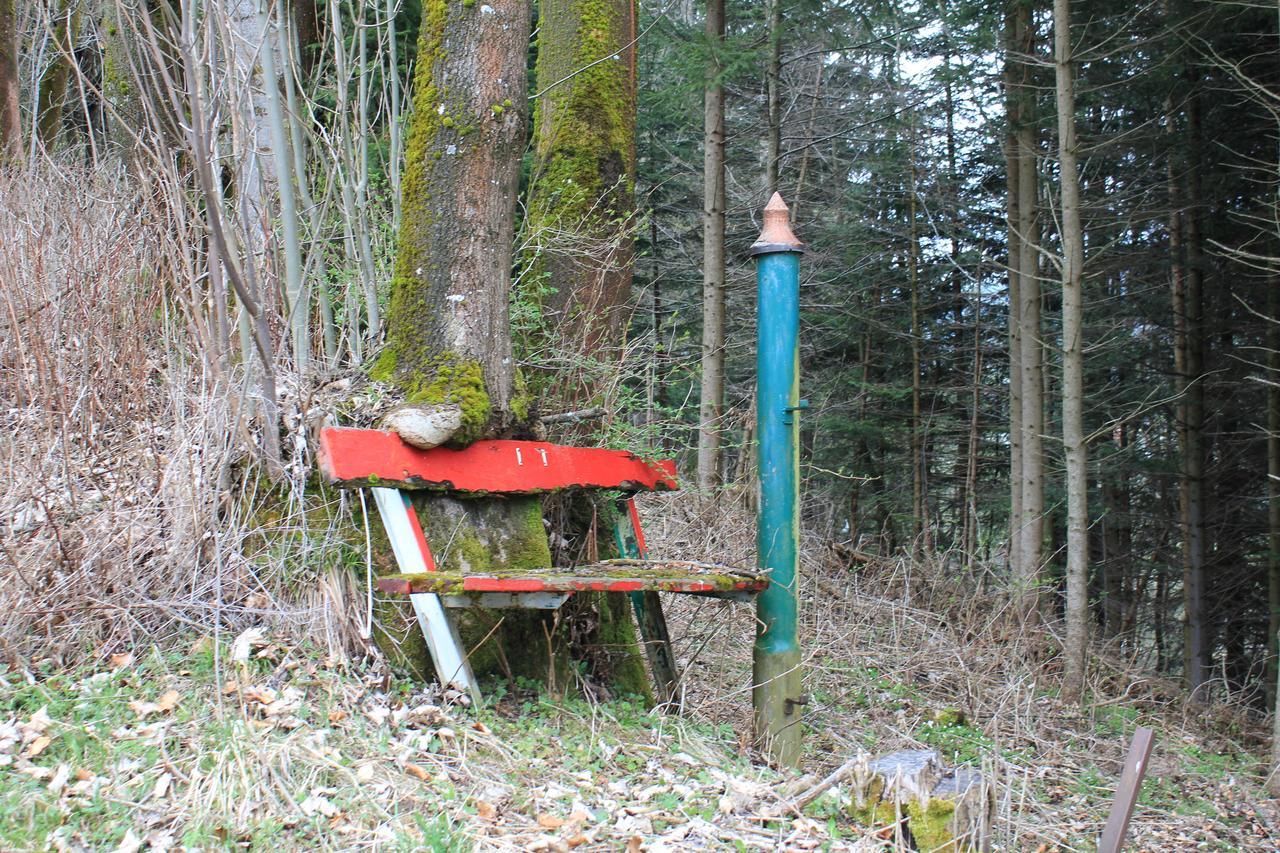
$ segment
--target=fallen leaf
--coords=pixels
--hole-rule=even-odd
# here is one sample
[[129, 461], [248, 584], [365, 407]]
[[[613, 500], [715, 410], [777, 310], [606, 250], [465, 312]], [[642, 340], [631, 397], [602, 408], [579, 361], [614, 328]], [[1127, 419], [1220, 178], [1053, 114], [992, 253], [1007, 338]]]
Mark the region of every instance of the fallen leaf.
[[317, 794], [312, 794], [299, 805], [303, 812], [308, 816], [319, 814], [325, 817], [332, 817], [338, 813], [337, 809], [331, 801], [325, 797]]
[[372, 764], [362, 764], [355, 770], [355, 777], [359, 783], [368, 783], [373, 779], [374, 773], [374, 769]]
[[585, 843], [589, 840], [586, 835], [579, 833], [571, 837], [564, 839], [564, 843], [571, 848], [575, 848]]
[[486, 821], [495, 819], [497, 811], [495, 806], [488, 802], [483, 800], [477, 800], [475, 804], [477, 816]]
[[175, 690], [169, 690], [160, 696], [155, 703], [135, 700], [128, 702], [129, 706], [138, 716], [143, 717], [156, 713], [167, 713], [173, 710], [181, 700], [181, 695]]
[[628, 853], [638, 853], [642, 850], [643, 840], [639, 835], [633, 835], [628, 840], [625, 848]]
[[151, 799], [155, 800], [162, 799], [166, 796], [173, 780], [172, 775], [166, 772], [160, 775], [151, 794]]
[[116, 849], [114, 853], [136, 853], [141, 849], [143, 842], [130, 828]]
[[405, 764], [405, 772], [422, 781], [428, 781], [430, 777], [429, 772], [424, 768], [418, 765], [411, 763]]
[[114, 669], [120, 669], [132, 665], [135, 659], [131, 652], [112, 654], [109, 658], [110, 666]]
[[95, 776], [91, 771], [82, 768], [82, 769], [76, 771], [75, 777], [79, 781], [89, 781]]
[[52, 740], [48, 735], [41, 735], [31, 741], [24, 753], [25, 757], [32, 758], [39, 755], [46, 748], [51, 744]]
[[70, 769], [68, 765], [64, 763], [59, 765], [47, 787], [50, 792], [56, 794], [60, 793], [65, 786], [70, 776]]
[[19, 725], [23, 742], [27, 744], [43, 734], [52, 723], [47, 711], [47, 705], [37, 711], [27, 722]]
[[244, 631], [233, 641], [230, 652], [232, 661], [243, 665], [247, 664], [254, 646], [266, 645], [265, 632], [262, 628], [251, 628]]
[[345, 719], [348, 715], [347, 711], [340, 709], [333, 709], [328, 714], [328, 721], [332, 724], [337, 723]]
[[544, 813], [537, 816], [536, 821], [539, 826], [546, 829], [557, 829], [565, 825], [566, 821], [558, 817]]
[[224, 695], [234, 695], [239, 689], [239, 682], [234, 679], [230, 679], [223, 684], [222, 691]]

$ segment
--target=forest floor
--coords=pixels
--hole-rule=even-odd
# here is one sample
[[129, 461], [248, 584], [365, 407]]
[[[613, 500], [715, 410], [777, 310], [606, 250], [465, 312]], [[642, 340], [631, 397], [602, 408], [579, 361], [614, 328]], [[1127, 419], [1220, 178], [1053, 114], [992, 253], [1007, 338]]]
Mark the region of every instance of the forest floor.
[[[798, 814], [786, 811], [786, 798], [804, 783], [755, 763], [747, 745], [752, 611], [748, 606], [686, 598], [672, 601], [669, 616], [685, 672], [684, 715], [662, 715], [625, 700], [549, 699], [530, 689], [490, 686], [487, 707], [472, 710], [387, 671], [378, 660], [338, 659], [271, 623], [219, 638], [191, 635], [180, 642], [103, 650], [95, 664], [76, 670], [9, 670], [0, 683], [0, 849], [118, 850], [211, 849], [787, 849], [892, 850], [891, 828], [860, 826], [847, 817], [847, 793], [837, 787]], [[1188, 704], [1175, 685], [1099, 655], [1084, 706], [1060, 702], [1051, 643], [1006, 626], [997, 594], [985, 595], [979, 577], [957, 584], [954, 565], [856, 560], [811, 541], [802, 567], [806, 664], [805, 770], [819, 776], [859, 751], [936, 748], [948, 763], [980, 767], [996, 791], [995, 850], [1089, 850], [1105, 820], [1128, 740], [1137, 724], [1154, 727], [1158, 741], [1131, 829], [1131, 850], [1280, 848], [1280, 807], [1263, 792], [1266, 742], [1258, 721], [1235, 707]], [[749, 545], [732, 513], [656, 497], [645, 508], [654, 556], [744, 558]]]

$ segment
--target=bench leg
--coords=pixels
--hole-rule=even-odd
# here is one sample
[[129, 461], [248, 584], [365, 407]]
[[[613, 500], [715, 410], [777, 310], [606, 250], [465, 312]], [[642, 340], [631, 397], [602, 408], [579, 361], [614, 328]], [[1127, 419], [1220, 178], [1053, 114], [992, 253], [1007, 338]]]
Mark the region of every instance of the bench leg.
[[678, 693], [679, 677], [667, 626], [659, 595], [655, 590], [630, 593], [631, 602], [636, 615], [641, 635], [641, 640], [648, 658], [660, 704], [673, 708], [679, 706]]
[[[640, 591], [629, 594], [636, 616], [642, 641], [650, 666], [660, 704], [672, 708], [679, 707], [678, 696], [679, 673], [659, 595], [656, 591]], [[615, 526], [615, 538], [622, 557], [644, 560], [647, 556], [647, 550], [634, 498], [618, 501], [619, 517]]]
[[426, 639], [439, 679], [443, 685], [453, 685], [468, 692], [474, 704], [478, 706], [481, 701], [481, 695], [463, 649], [456, 625], [443, 607], [439, 596], [429, 593], [417, 593], [409, 596], [420, 626]]
[[[445, 686], [456, 685], [469, 693], [474, 704], [480, 705], [481, 696], [454, 624], [436, 594], [418, 593], [410, 596], [414, 611], [427, 643], [440, 683]], [[435, 564], [408, 495], [391, 488], [372, 488], [372, 492], [399, 568], [404, 574], [420, 574], [435, 570]]]

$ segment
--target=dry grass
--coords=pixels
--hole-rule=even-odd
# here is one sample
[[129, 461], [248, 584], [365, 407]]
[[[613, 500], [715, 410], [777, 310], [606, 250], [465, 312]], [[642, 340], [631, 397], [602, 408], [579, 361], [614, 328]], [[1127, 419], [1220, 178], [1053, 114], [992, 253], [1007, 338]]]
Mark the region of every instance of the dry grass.
[[[1030, 632], [1004, 611], [1006, 598], [945, 558], [921, 562], [903, 558], [866, 563], [852, 562], [811, 534], [802, 547], [802, 644], [806, 654], [808, 771], [823, 773], [862, 749], [880, 753], [934, 747], [950, 762], [978, 766], [994, 782], [997, 798], [994, 842], [1004, 849], [1090, 849], [1103, 825], [1134, 726], [1153, 727], [1158, 742], [1130, 833], [1134, 849], [1274, 849], [1280, 841], [1280, 813], [1262, 788], [1268, 742], [1264, 722], [1232, 707], [1187, 704], [1185, 693], [1167, 680], [1104, 657], [1095, 658], [1086, 705], [1079, 707], [1059, 701], [1060, 674], [1052, 625]], [[684, 682], [686, 704], [696, 715], [749, 731], [750, 643], [754, 633], [754, 611], [745, 606], [676, 598], [669, 614], [681, 662], [689, 662]], [[754, 517], [740, 499], [711, 504], [664, 494], [643, 499], [653, 555], [755, 565]]]
[[[292, 479], [271, 488], [276, 511], [267, 519], [254, 515], [265, 501], [251, 456], [253, 389], [236, 370], [211, 377], [189, 329], [189, 292], [174, 289], [178, 255], [160, 198], [122, 172], [46, 168], [0, 176], [0, 469], [0, 646], [12, 665], [34, 659], [61, 663], [81, 659], [88, 651], [195, 631], [209, 631], [268, 614], [323, 630], [333, 643], [349, 642], [351, 628], [333, 615], [359, 609], [325, 605], [352, 595], [353, 580], [320, 571], [304, 586], [291, 577], [295, 565], [270, 539], [298, 530], [302, 509], [301, 441], [293, 440]], [[300, 425], [295, 394], [284, 397], [287, 418]]]

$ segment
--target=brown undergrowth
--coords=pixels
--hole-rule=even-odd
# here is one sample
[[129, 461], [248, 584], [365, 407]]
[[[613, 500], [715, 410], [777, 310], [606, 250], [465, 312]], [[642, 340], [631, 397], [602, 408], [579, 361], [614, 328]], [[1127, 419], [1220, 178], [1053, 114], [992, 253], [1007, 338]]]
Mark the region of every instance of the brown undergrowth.
[[[994, 782], [997, 799], [993, 841], [1004, 850], [1090, 850], [1105, 821], [1133, 728], [1145, 725], [1156, 730], [1156, 747], [1130, 832], [1133, 850], [1274, 849], [1280, 841], [1280, 812], [1263, 790], [1268, 743], [1266, 721], [1238, 707], [1191, 703], [1176, 683], [1099, 649], [1094, 654], [1086, 702], [1080, 707], [1060, 701], [1057, 625], [1023, 628], [1009, 613], [993, 574], [985, 578], [951, 554], [929, 559], [849, 557], [849, 551], [806, 534], [801, 558], [801, 638], [806, 657], [806, 771], [824, 773], [861, 749], [874, 753], [936, 748], [947, 762], [978, 767]], [[697, 715], [748, 732], [753, 610], [744, 606], [676, 597], [668, 604], [679, 657], [685, 663], [685, 703]], [[660, 494], [642, 499], [653, 556], [755, 565], [754, 518], [739, 496], [713, 504]]]

